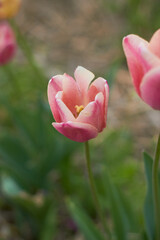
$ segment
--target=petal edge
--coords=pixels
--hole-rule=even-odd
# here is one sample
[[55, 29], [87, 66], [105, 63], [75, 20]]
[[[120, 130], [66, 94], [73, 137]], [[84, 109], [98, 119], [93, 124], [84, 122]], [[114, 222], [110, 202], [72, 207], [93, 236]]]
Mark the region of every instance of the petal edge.
[[56, 130], [68, 138], [74, 141], [79, 142], [84, 142], [96, 137], [98, 133], [97, 129], [89, 124], [67, 121], [69, 122], [63, 123], [52, 123], [52, 124]]
[[140, 87], [142, 99], [149, 105], [154, 109], [156, 110], [160, 110], [160, 67], [156, 68], [155, 68], [148, 72], [144, 77], [142, 81], [142, 83]]

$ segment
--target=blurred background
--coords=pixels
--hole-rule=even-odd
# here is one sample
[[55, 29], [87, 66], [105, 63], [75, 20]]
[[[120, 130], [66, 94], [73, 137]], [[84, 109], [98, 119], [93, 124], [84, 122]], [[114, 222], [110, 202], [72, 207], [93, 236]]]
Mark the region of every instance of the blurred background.
[[[109, 225], [112, 229], [115, 221], [111, 219], [112, 211], [110, 207], [110, 194], [108, 187], [107, 179], [102, 177], [105, 168], [109, 172], [113, 184], [120, 193], [123, 203], [130, 211], [128, 227], [132, 233], [127, 239], [142, 239], [140, 234], [144, 230], [143, 205], [146, 191], [145, 182], [144, 166], [141, 153], [145, 149], [153, 155], [156, 139], [160, 125], [160, 119], [159, 112], [153, 110], [139, 99], [135, 91], [127, 67], [122, 48], [122, 38], [129, 33], [137, 34], [149, 41], [154, 31], [160, 27], [160, 8], [159, 1], [154, 0], [83, 0], [79, 1], [71, 0], [41, 0], [37, 1], [23, 0], [18, 14], [10, 23], [16, 35], [18, 46], [16, 56], [9, 64], [0, 67], [0, 240], [77, 240], [90, 239], [79, 230], [84, 228], [83, 224], [86, 220], [90, 224], [88, 216], [98, 225], [97, 218], [89, 191], [87, 176], [85, 165], [83, 144], [73, 142], [56, 132], [52, 127], [53, 117], [49, 108], [47, 97], [47, 87], [49, 79], [54, 75], [67, 73], [72, 76], [76, 67], [80, 65], [90, 70], [97, 76], [104, 77], [109, 82], [110, 92], [107, 127], [97, 138], [91, 141], [92, 166], [99, 191], [101, 204], [105, 211]], [[82, 213], [87, 214], [85, 221]]]

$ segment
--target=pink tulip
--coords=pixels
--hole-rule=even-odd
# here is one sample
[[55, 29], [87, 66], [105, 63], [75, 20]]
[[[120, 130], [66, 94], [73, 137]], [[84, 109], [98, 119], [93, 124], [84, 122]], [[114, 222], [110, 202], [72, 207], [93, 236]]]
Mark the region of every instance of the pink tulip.
[[13, 31], [12, 30], [8, 23], [4, 22], [3, 21], [0, 25], [0, 65], [3, 65], [7, 63], [11, 60], [15, 53], [16, 47], [16, 42]]
[[133, 81], [136, 90], [138, 94], [143, 100], [145, 102], [153, 108], [153, 109], [160, 110], [160, 28], [159, 30], [155, 32], [150, 41], [150, 43], [136, 35], [132, 34], [127, 36], [123, 39], [123, 46], [124, 50], [127, 60], [128, 65]]
[[74, 141], [80, 142], [84, 142], [96, 137], [98, 133], [102, 131], [106, 127], [107, 111], [109, 92], [109, 88], [106, 80], [100, 77], [91, 82], [94, 78], [94, 74], [86, 69], [80, 66], [75, 69], [75, 77], [76, 81], [70, 76], [66, 74], [54, 76], [49, 82], [48, 87], [48, 98], [51, 110], [53, 114], [54, 118], [56, 122], [52, 123], [55, 128], [61, 133], [70, 139]]

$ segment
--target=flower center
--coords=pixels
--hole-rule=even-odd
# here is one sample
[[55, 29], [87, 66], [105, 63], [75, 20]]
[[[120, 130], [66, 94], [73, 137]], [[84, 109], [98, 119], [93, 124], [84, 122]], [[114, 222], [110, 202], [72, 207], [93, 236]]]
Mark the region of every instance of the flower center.
[[75, 105], [75, 109], [76, 109], [77, 116], [79, 116], [80, 112], [84, 109], [84, 106], [83, 105], [77, 106], [79, 105]]

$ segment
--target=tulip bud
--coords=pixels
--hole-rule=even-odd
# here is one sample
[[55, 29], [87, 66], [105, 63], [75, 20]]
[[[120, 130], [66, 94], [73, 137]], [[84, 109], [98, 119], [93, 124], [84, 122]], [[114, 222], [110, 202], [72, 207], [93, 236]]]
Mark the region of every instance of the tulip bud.
[[17, 13], [19, 9], [21, 1], [22, 0], [0, 0], [0, 19], [6, 19], [14, 17]]
[[9, 24], [5, 22], [4, 22], [0, 24], [0, 65], [3, 65], [9, 62], [13, 57], [15, 53], [16, 47], [16, 42], [13, 31], [12, 30]]

